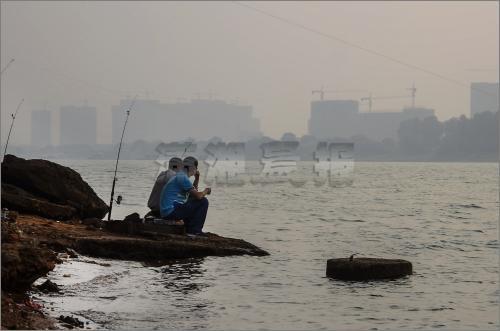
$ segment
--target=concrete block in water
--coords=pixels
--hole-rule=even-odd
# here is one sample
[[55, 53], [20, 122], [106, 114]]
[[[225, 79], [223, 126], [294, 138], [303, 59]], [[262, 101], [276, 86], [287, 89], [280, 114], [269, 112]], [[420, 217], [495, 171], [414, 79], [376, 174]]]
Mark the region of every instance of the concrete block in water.
[[326, 275], [329, 277], [342, 280], [360, 280], [383, 279], [393, 279], [412, 274], [412, 265], [409, 261], [398, 259], [365, 258], [364, 258], [339, 258], [335, 259], [328, 259], [327, 264]]

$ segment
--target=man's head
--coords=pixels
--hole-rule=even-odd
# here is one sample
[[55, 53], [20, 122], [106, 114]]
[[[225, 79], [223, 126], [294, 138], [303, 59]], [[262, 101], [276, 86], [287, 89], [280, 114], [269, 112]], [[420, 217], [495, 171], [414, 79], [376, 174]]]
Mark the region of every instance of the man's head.
[[170, 158], [168, 168], [176, 172], [182, 169], [183, 165], [183, 163], [181, 159], [177, 157]]
[[196, 173], [198, 166], [198, 160], [195, 158], [191, 156], [187, 156], [182, 162], [183, 166], [184, 171], [185, 170], [189, 177], [194, 175]]

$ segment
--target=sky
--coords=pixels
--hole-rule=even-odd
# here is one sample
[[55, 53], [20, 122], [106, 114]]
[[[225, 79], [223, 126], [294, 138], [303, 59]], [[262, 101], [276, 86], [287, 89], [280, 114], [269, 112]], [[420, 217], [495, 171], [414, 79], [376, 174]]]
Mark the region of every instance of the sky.
[[[498, 82], [499, 44], [498, 2], [428, 2], [231, 2], [153, 2], [1, 1], [0, 65], [3, 70], [11, 58], [16, 59], [1, 76], [1, 139], [5, 142], [10, 124], [10, 115], [24, 97], [11, 139], [11, 144], [26, 144], [30, 142], [30, 114], [31, 110], [48, 109], [54, 113], [53, 128], [58, 126], [57, 115], [60, 105], [96, 105], [98, 112], [98, 143], [109, 143], [111, 139], [111, 106], [118, 104], [120, 99], [137, 94], [165, 102], [175, 102], [181, 99], [189, 100], [198, 94], [251, 105], [265, 135], [279, 139], [284, 132], [294, 132], [299, 136], [306, 134], [311, 102], [319, 97], [310, 92], [323, 86], [326, 90], [347, 91], [325, 94], [325, 98], [358, 99], [370, 93], [374, 96], [409, 95], [407, 88], [416, 83], [416, 105], [434, 108], [439, 119], [444, 120], [464, 114], [469, 116], [470, 82], [477, 81]], [[410, 98], [389, 100], [373, 100], [373, 111], [396, 111], [412, 103]], [[53, 130], [53, 143], [58, 141], [58, 130]], [[371, 51], [390, 57], [398, 61], [376, 55]], [[361, 110], [366, 111], [368, 107], [362, 102]], [[411, 68], [397, 62], [409, 63]]]

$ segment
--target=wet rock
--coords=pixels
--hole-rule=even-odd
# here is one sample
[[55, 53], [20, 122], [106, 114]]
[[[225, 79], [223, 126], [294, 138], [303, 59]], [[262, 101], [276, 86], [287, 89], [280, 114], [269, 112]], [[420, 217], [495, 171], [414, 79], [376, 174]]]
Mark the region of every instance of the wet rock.
[[[185, 235], [167, 234], [157, 233], [153, 236], [122, 234], [113, 233], [106, 230], [92, 231], [87, 230], [85, 225], [81, 224], [74, 225], [63, 222], [59, 223], [36, 216], [19, 214], [17, 226], [30, 238], [36, 239], [46, 252], [50, 249], [59, 252], [67, 252], [67, 248], [74, 249], [79, 255], [86, 255], [94, 257], [111, 258], [126, 260], [132, 260], [144, 262], [155, 261], [165, 261], [170, 259], [215, 256], [245, 255], [260, 256], [268, 255], [267, 252], [254, 245], [243, 240], [224, 237], [209, 233], [206, 237], [190, 238]], [[13, 263], [9, 265], [15, 268], [17, 264]], [[35, 276], [34, 280], [44, 275]], [[117, 221], [123, 224], [127, 222]]]
[[267, 252], [241, 239], [226, 238], [213, 234], [207, 236], [199, 239], [192, 239], [183, 235], [168, 235], [160, 236], [155, 240], [143, 238], [109, 237], [105, 238], [82, 238], [76, 241], [76, 249], [82, 254], [91, 256], [126, 260], [147, 261], [153, 261], [171, 259], [213, 256], [248, 255], [259, 256], [264, 256], [269, 255]]
[[14, 294], [2, 291], [1, 298], [1, 329], [28, 330], [36, 330], [55, 329], [54, 320], [46, 315], [39, 309], [37, 309], [40, 305], [36, 304], [25, 295], [21, 294]]
[[[96, 217], [102, 219], [108, 210], [108, 206], [96, 194], [93, 190], [81, 177], [77, 172], [71, 169], [49, 161], [37, 159], [27, 160], [10, 155], [6, 155], [1, 165], [2, 177], [2, 206], [22, 212], [34, 214], [55, 219], [84, 218]], [[5, 186], [9, 194], [4, 197], [4, 184], [10, 186]]]
[[66, 251], [69, 257], [72, 258], [78, 258], [78, 255], [76, 251], [70, 248], [66, 248]]
[[39, 241], [25, 233], [19, 227], [20, 223], [2, 222], [1, 231], [1, 237], [2, 241], [1, 248], [1, 277], [3, 290], [18, 291], [22, 291], [29, 288], [34, 280], [42, 276], [54, 268], [56, 261], [56, 254], [45, 246], [39, 244]]
[[398, 259], [363, 258], [345, 258], [329, 259], [327, 262], [326, 276], [342, 280], [359, 280], [382, 279], [393, 279], [412, 274], [412, 265], [409, 261]]
[[49, 280], [46, 280], [44, 283], [36, 287], [39, 289], [39, 290], [46, 293], [51, 292], [60, 292], [60, 289], [58, 285]]
[[58, 319], [60, 321], [69, 325], [73, 327], [83, 328], [84, 326], [84, 322], [79, 320], [78, 318], [69, 316], [60, 315]]
[[21, 239], [17, 242], [2, 243], [1, 256], [2, 261], [1, 268], [2, 289], [6, 290], [19, 291], [28, 289], [34, 281], [53, 269], [56, 261], [56, 257], [54, 253], [46, 248], [36, 245], [33, 241]]

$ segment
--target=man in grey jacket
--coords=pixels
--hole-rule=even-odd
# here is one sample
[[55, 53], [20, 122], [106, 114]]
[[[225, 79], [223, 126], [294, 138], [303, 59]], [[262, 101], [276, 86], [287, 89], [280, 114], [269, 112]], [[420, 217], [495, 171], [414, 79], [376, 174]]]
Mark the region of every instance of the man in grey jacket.
[[176, 157], [172, 157], [169, 161], [168, 169], [160, 173], [157, 178], [155, 182], [148, 201], [148, 207], [152, 210], [146, 215], [152, 215], [159, 218], [160, 216], [160, 198], [162, 190], [165, 185], [171, 178], [175, 176], [177, 172], [183, 168], [182, 160]]

